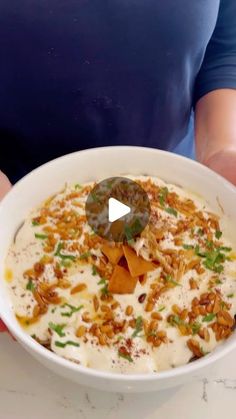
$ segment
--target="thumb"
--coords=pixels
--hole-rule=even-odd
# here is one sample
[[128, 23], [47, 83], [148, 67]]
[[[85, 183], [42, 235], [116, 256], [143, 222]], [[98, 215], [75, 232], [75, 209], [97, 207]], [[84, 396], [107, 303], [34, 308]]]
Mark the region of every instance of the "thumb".
[[10, 189], [11, 188], [11, 184], [8, 178], [7, 177], [4, 173], [0, 171], [0, 201], [3, 198]]

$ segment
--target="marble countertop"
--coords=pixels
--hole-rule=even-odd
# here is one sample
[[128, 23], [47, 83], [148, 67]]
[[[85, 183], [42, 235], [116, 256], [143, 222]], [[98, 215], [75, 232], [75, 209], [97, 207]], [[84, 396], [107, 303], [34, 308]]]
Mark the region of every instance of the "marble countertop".
[[236, 351], [214, 365], [210, 375], [206, 376], [202, 375], [195, 381], [185, 386], [159, 392], [146, 394], [112, 394], [89, 389], [75, 384], [59, 377], [42, 366], [23, 350], [18, 343], [5, 333], [1, 333], [0, 338], [0, 419], [40, 419], [44, 418], [59, 419], [134, 419], [177, 419], [206, 419], [210, 418], [217, 419], [235, 419], [236, 391]]

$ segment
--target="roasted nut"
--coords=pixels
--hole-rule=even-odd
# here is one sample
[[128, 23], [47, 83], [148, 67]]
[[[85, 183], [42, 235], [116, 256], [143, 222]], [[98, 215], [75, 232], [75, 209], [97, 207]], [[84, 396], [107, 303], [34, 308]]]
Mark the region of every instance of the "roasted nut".
[[87, 323], [91, 322], [91, 320], [89, 316], [89, 312], [84, 312], [82, 315], [82, 320]]
[[76, 331], [76, 335], [77, 337], [81, 337], [85, 335], [86, 331], [86, 327], [82, 325], [81, 326], [80, 325]]
[[34, 306], [33, 313], [33, 317], [37, 317], [40, 313], [40, 307], [38, 304]]
[[127, 316], [128, 316], [132, 315], [133, 311], [133, 307], [129, 305], [129, 306], [126, 307], [126, 311], [125, 312]]
[[116, 300], [113, 304], [112, 302], [111, 309], [114, 310], [120, 306], [120, 305]]
[[135, 328], [136, 324], [136, 323], [135, 319], [131, 319], [133, 320], [129, 320], [129, 325], [131, 328]]
[[192, 351], [193, 354], [199, 358], [203, 356], [203, 354], [200, 347], [199, 343], [194, 338], [193, 340], [192, 338], [187, 341], [188, 348]]
[[178, 328], [181, 334], [181, 335], [186, 336], [190, 335], [191, 333], [191, 328], [186, 324], [182, 324], [178, 325]]
[[110, 312], [111, 311], [109, 306], [103, 304], [103, 306], [102, 304], [100, 308], [102, 312]]
[[150, 302], [148, 302], [145, 308], [146, 313], [147, 312], [151, 312], [154, 308], [154, 304]]
[[152, 341], [154, 347], [158, 347], [162, 344], [162, 340], [156, 337], [154, 337]]
[[189, 310], [185, 309], [181, 311], [180, 315], [180, 319], [182, 320], [186, 320], [186, 319], [188, 315], [188, 311]]
[[209, 332], [207, 328], [202, 328], [204, 329], [201, 329], [198, 333], [199, 336], [207, 342], [211, 341], [210, 340], [210, 336]]
[[175, 303], [172, 307], [172, 310], [175, 314], [180, 315], [181, 311], [181, 308], [176, 304]]
[[151, 315], [151, 318], [154, 319], [158, 320], [162, 320], [163, 318], [161, 314], [157, 312], [153, 312]]
[[105, 346], [107, 344], [107, 340], [105, 335], [101, 335], [98, 337], [99, 343], [101, 346]]
[[213, 313], [216, 314], [220, 311], [221, 308], [220, 301], [221, 303], [219, 295], [217, 294], [216, 293], [215, 298], [213, 309]]
[[199, 305], [199, 301], [197, 297], [195, 297], [192, 301], [192, 306], [198, 306]]
[[72, 288], [70, 292], [71, 294], [72, 295], [76, 293], [78, 293], [84, 291], [87, 287], [87, 285], [83, 283], [81, 283]]
[[198, 285], [196, 280], [192, 278], [191, 277], [189, 281], [190, 287], [191, 290], [198, 289]]
[[200, 314], [204, 316], [205, 314], [206, 316], [206, 307], [204, 306], [200, 306], [199, 308]]
[[93, 297], [93, 303], [95, 312], [97, 312], [99, 308], [99, 301], [96, 295]]
[[222, 310], [218, 312], [217, 316], [217, 320], [220, 325], [227, 326], [231, 328], [234, 324], [234, 320], [231, 316], [230, 313], [224, 310]]
[[206, 311], [209, 313], [212, 313], [213, 311], [213, 305], [212, 304], [208, 304], [206, 307]]

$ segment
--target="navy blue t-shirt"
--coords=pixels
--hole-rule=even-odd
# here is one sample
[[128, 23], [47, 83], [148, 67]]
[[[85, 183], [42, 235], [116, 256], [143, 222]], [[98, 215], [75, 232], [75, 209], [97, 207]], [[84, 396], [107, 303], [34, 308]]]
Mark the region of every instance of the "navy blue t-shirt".
[[236, 0], [63, 0], [1, 0], [0, 5], [0, 167], [13, 181], [36, 166], [59, 155], [81, 149], [98, 146], [123, 144], [149, 146], [173, 150], [186, 134], [192, 107], [195, 101], [210, 91], [220, 88], [236, 88]]

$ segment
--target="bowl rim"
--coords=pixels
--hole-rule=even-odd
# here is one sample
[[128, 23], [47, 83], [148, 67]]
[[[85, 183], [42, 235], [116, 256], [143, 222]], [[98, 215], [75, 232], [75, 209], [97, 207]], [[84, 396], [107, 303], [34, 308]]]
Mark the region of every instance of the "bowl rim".
[[[22, 345], [42, 358], [45, 358], [56, 366], [57, 365], [65, 369], [94, 378], [112, 381], [123, 381], [130, 385], [136, 381], [149, 382], [160, 381], [167, 379], [171, 379], [193, 373], [202, 368], [210, 365], [224, 356], [236, 348], [236, 339], [232, 339], [224, 346], [224, 342], [218, 346], [209, 354], [191, 363], [186, 364], [167, 370], [151, 373], [125, 374], [99, 370], [81, 365], [61, 357], [47, 349], [33, 339], [21, 328], [19, 324], [11, 322], [0, 306], [0, 317], [13, 335]], [[213, 176], [221, 183], [223, 187], [229, 190], [236, 195], [236, 187], [220, 175], [209, 168], [198, 162], [177, 154], [167, 151], [154, 148], [133, 146], [115, 146], [99, 147], [81, 150], [58, 157], [43, 164], [33, 170], [20, 179], [7, 194], [0, 203], [0, 215], [3, 207], [7, 206], [9, 197], [14, 194], [17, 187], [42, 170], [55, 164], [62, 162], [67, 159], [74, 158], [78, 155], [94, 153], [106, 151], [118, 150], [122, 152], [130, 152], [136, 150], [159, 154], [159, 156], [167, 156], [171, 159], [176, 159], [188, 164], [203, 172], [207, 175]]]

